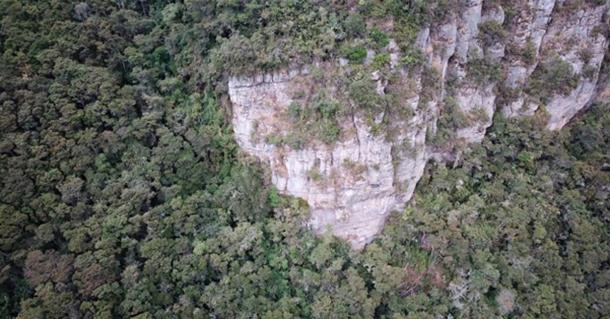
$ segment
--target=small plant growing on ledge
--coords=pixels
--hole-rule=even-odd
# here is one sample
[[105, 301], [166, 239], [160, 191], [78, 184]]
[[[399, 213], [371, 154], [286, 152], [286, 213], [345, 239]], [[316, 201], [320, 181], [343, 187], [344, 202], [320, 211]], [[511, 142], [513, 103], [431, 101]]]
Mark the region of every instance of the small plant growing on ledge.
[[505, 40], [508, 34], [502, 25], [503, 24], [493, 20], [492, 20], [481, 23], [479, 26], [480, 33], [479, 34], [479, 38], [485, 46], [490, 46], [496, 44], [494, 43], [502, 42]]
[[489, 82], [496, 82], [503, 78], [503, 73], [500, 64], [491, 61], [487, 59], [481, 58], [483, 59], [474, 59], [468, 62], [467, 66], [467, 70], [469, 75], [476, 83], [480, 85]]
[[390, 65], [390, 55], [387, 53], [382, 53], [377, 55], [373, 58], [373, 61], [371, 65], [372, 69], [378, 70], [382, 69], [385, 67]]
[[469, 112], [469, 117], [471, 121], [473, 121], [477, 123], [484, 123], [488, 121], [489, 119], [489, 115], [486, 110], [482, 107], [478, 106], [474, 108]]
[[331, 144], [337, 141], [340, 135], [341, 131], [338, 120], [342, 113], [342, 107], [340, 103], [332, 98], [328, 98], [323, 91], [312, 98], [312, 102], [308, 105], [304, 106], [297, 102], [292, 102], [288, 107], [286, 111], [287, 121], [292, 122], [292, 129], [290, 133], [283, 135], [276, 132], [268, 135], [264, 138], [266, 143], [274, 145], [286, 145], [293, 149], [301, 149], [311, 140], [316, 139], [327, 144]]
[[349, 84], [348, 88], [348, 92], [349, 96], [355, 103], [359, 107], [363, 109], [374, 109], [380, 106], [382, 102], [382, 99], [376, 91], [375, 83], [371, 79], [367, 77], [363, 77], [363, 78], [355, 80]]
[[312, 168], [307, 172], [307, 174], [308, 178], [313, 181], [316, 182], [320, 182], [323, 178], [323, 177], [318, 167], [316, 166]]
[[379, 49], [386, 47], [389, 43], [389, 37], [383, 32], [378, 29], [378, 28], [374, 27], [370, 32], [370, 37], [373, 41], [376, 47]]
[[537, 55], [537, 49], [535, 45], [531, 39], [529, 39], [524, 49], [523, 50], [521, 56], [522, 54], [523, 61], [529, 65], [533, 65], [535, 63]]
[[365, 47], [363, 46], [347, 46], [342, 50], [345, 57], [353, 64], [363, 64], [365, 59], [367, 55], [367, 51]]
[[367, 170], [367, 166], [361, 163], [354, 161], [350, 159], [344, 159], [342, 165], [352, 173], [353, 175], [358, 176], [362, 175]]
[[560, 94], [565, 95], [570, 93], [578, 85], [578, 76], [574, 74], [573, 66], [559, 57], [556, 57], [539, 65], [533, 73], [526, 89], [526, 91], [530, 96], [539, 98], [541, 102], [546, 103], [553, 94]]
[[288, 112], [291, 120], [295, 122], [299, 120], [300, 120], [302, 113], [302, 107], [299, 103], [295, 102], [292, 102], [288, 107]]
[[400, 60], [401, 65], [408, 68], [416, 67], [424, 65], [425, 59], [424, 55], [420, 49], [410, 49], [405, 52], [403, 56]]

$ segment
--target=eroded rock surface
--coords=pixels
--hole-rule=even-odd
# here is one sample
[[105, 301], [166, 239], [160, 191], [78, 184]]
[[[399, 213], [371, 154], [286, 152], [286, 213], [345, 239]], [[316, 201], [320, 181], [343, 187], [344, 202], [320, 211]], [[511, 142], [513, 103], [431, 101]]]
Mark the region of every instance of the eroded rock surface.
[[[356, 114], [342, 125], [343, 136], [331, 146], [315, 140], [301, 149], [294, 149], [286, 145], [272, 145], [265, 142], [265, 135], [279, 131], [290, 131], [290, 126], [287, 111], [295, 93], [301, 91], [312, 80], [307, 71], [293, 71], [289, 73], [279, 73], [267, 76], [242, 80], [233, 79], [229, 83], [229, 91], [233, 107], [233, 124], [238, 143], [246, 152], [263, 160], [271, 166], [272, 182], [281, 192], [305, 199], [311, 208], [311, 226], [318, 234], [329, 230], [334, 234], [349, 241], [357, 248], [369, 242], [382, 227], [386, 216], [392, 211], [401, 209], [412, 194], [418, 180], [422, 174], [426, 160], [424, 152], [425, 127], [420, 116], [413, 116], [409, 121], [397, 121], [392, 123], [397, 132], [390, 141], [385, 135], [373, 134], [365, 121]], [[406, 143], [410, 146], [407, 150], [400, 147]]]
[[[268, 134], [280, 132], [288, 133], [293, 128], [287, 115], [289, 106], [298, 96], [306, 98], [323, 89], [347, 103], [340, 87], [326, 82], [321, 83], [312, 76], [309, 68], [295, 68], [288, 71], [245, 78], [236, 77], [229, 80], [229, 93], [233, 109], [232, 121], [237, 142], [245, 152], [258, 158], [270, 166], [273, 184], [283, 193], [302, 198], [308, 202], [311, 209], [310, 227], [319, 234], [327, 231], [347, 240], [356, 248], [361, 248], [381, 230], [388, 213], [402, 209], [411, 196], [429, 158], [446, 158], [451, 151], [447, 146], [482, 141], [496, 111], [501, 111], [508, 117], [532, 115], [543, 105], [548, 115], [547, 129], [560, 129], [576, 114], [594, 100], [608, 101], [607, 76], [599, 74], [608, 46], [607, 32], [599, 31], [607, 27], [610, 4], [596, 5], [589, 2], [577, 10], [567, 12], [557, 0], [519, 1], [516, 14], [508, 24], [509, 31], [504, 39], [482, 41], [481, 24], [491, 22], [500, 25], [506, 20], [505, 10], [500, 6], [484, 7], [481, 0], [471, 0], [456, 13], [443, 21], [421, 30], [414, 44], [425, 56], [424, 67], [410, 69], [399, 66], [400, 55], [393, 40], [386, 50], [391, 55], [391, 66], [405, 82], [402, 107], [411, 109], [409, 118], [390, 117], [385, 128], [392, 131], [392, 135], [373, 133], [372, 125], [388, 115], [380, 113], [373, 122], [356, 112], [340, 121], [342, 136], [335, 142], [329, 144], [314, 140], [299, 148], [267, 143]], [[527, 89], [531, 76], [544, 61], [558, 58], [571, 65], [577, 84], [567, 92], [555, 93], [544, 102], [529, 95]], [[452, 127], [449, 139], [442, 148], [432, 138], [444, 129], [442, 118], [448, 116], [449, 104], [455, 105], [468, 121], [458, 127]], [[496, 79], [475, 79], [471, 70], [474, 63], [491, 63], [504, 75]], [[376, 73], [370, 76], [376, 82], [378, 94], [384, 95], [386, 81]], [[349, 67], [346, 60], [323, 66], [328, 71]], [[370, 50], [366, 61], [371, 61], [375, 53]], [[432, 72], [434, 88], [430, 88], [430, 78]]]

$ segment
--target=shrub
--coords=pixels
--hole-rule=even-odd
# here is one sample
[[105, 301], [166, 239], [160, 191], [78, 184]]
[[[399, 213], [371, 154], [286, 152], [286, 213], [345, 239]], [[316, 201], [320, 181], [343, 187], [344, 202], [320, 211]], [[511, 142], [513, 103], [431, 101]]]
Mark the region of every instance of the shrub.
[[307, 172], [308, 178], [315, 182], [317, 182], [321, 181], [323, 177], [318, 167], [313, 167]]
[[289, 133], [284, 139], [285, 144], [289, 146], [289, 147], [293, 149], [298, 150], [302, 149], [306, 142], [306, 141], [301, 134]]
[[[466, 127], [471, 124], [471, 120], [464, 114], [455, 100], [448, 96], [444, 101], [442, 109], [437, 122], [437, 130], [435, 136], [428, 136], [427, 139], [431, 139], [432, 143], [437, 146], [444, 146], [455, 137], [455, 134], [458, 129]], [[427, 131], [427, 135], [431, 135], [432, 132]]]
[[369, 35], [370, 37], [374, 42], [377, 48], [382, 48], [386, 47], [389, 43], [389, 38], [385, 33], [381, 31], [377, 28], [372, 28]]
[[423, 65], [425, 58], [421, 50], [417, 49], [410, 49], [405, 52], [403, 56], [400, 60], [401, 65], [405, 66], [406, 67], [417, 67]]
[[546, 102], [553, 94], [560, 94], [565, 95], [572, 91], [578, 84], [578, 76], [574, 75], [573, 67], [567, 62], [558, 57], [556, 57], [539, 65], [533, 73], [526, 89], [526, 92], [531, 96], [539, 98], [542, 102]]
[[322, 141], [327, 144], [331, 144], [337, 141], [340, 135], [340, 127], [336, 121], [325, 120], [321, 122], [320, 128], [317, 134], [318, 138]]
[[396, 19], [394, 27], [394, 37], [398, 43], [403, 49], [409, 47], [415, 40], [420, 29], [420, 25], [417, 23], [411, 18], [403, 18]]
[[300, 99], [304, 98], [306, 94], [305, 93], [303, 90], [298, 90], [300, 91], [295, 92], [293, 98], [296, 99]]
[[343, 51], [344, 55], [350, 62], [351, 63], [356, 64], [360, 64], [364, 63], [364, 61], [367, 55], [367, 51], [365, 47], [361, 46], [355, 46], [351, 47], [346, 47]]
[[349, 14], [349, 15], [345, 20], [344, 24], [345, 30], [349, 36], [354, 37], [361, 37], [366, 31], [364, 18], [358, 12], [354, 12]]
[[302, 108], [300, 104], [296, 102], [292, 102], [289, 106], [288, 108], [288, 112], [290, 117], [293, 121], [297, 121], [300, 119], [302, 111]]
[[413, 117], [414, 113], [412, 108], [405, 102], [406, 100], [405, 94], [399, 90], [393, 90], [386, 93], [384, 97], [386, 103], [390, 106], [392, 111], [402, 119], [407, 120]]
[[489, 119], [489, 115], [486, 110], [482, 107], [478, 106], [474, 108], [469, 112], [469, 117], [472, 121], [476, 122], [481, 123], [487, 122]]
[[497, 63], [495, 63], [487, 59], [475, 59], [468, 62], [467, 67], [468, 75], [478, 84], [483, 84], [489, 82], [495, 82], [501, 80], [503, 75], [501, 66]]
[[537, 51], [536, 47], [532, 41], [530, 40], [529, 39], [525, 47], [522, 52], [522, 57], [524, 62], [529, 65], [533, 65], [535, 63], [537, 55]]
[[377, 70], [382, 69], [390, 64], [391, 58], [390, 60], [390, 55], [387, 53], [383, 53], [375, 56], [372, 63], [372, 68]]
[[273, 133], [266, 136], [265, 137], [265, 143], [276, 146], [280, 145], [284, 143], [284, 139], [282, 135], [280, 134]]
[[342, 106], [336, 100], [327, 98], [323, 92], [313, 97], [311, 104], [305, 107], [296, 102], [292, 102], [289, 106], [287, 110], [288, 115], [293, 123], [293, 128], [291, 132], [285, 136], [278, 133], [270, 134], [264, 138], [266, 143], [274, 145], [286, 145], [293, 149], [302, 149], [305, 144], [313, 139], [317, 139], [327, 144], [331, 144], [337, 141], [340, 135], [341, 131], [337, 118], [342, 114]]
[[479, 24], [479, 38], [485, 46], [490, 46], [496, 43], [501, 42], [505, 40], [507, 36], [507, 31], [503, 28], [502, 24], [494, 20], [490, 20]]
[[314, 98], [314, 102], [312, 106], [314, 110], [319, 112], [323, 119], [330, 120], [334, 119], [340, 109], [340, 105], [337, 101], [333, 100], [327, 99], [321, 96], [317, 96]]
[[401, 143], [400, 147], [403, 153], [409, 158], [413, 159], [417, 157], [418, 151], [417, 147], [410, 141], [409, 140], [405, 140]]
[[358, 176], [362, 174], [367, 171], [367, 167], [365, 164], [351, 160], [346, 158], [343, 162], [342, 165], [354, 175]]
[[456, 129], [463, 128], [471, 124], [468, 118], [462, 111], [460, 107], [454, 99], [450, 97], [447, 97], [444, 102], [441, 118], [445, 117], [444, 118], [448, 121], [443, 121], [442, 124], [452, 129]]
[[348, 93], [350, 98], [355, 102], [358, 107], [367, 109], [371, 109], [375, 108], [379, 106], [381, 102], [381, 97], [377, 94], [375, 84], [370, 78], [364, 77], [364, 78], [356, 80], [351, 83], [348, 88]]
[[321, 68], [317, 67], [313, 67], [311, 70], [311, 75], [316, 81], [320, 81], [324, 80], [325, 76], [325, 71]]
[[424, 105], [434, 97], [438, 93], [441, 88], [441, 76], [439, 72], [436, 68], [430, 67], [425, 67], [422, 73], [422, 81], [421, 79], [422, 87], [421, 94], [420, 105]]

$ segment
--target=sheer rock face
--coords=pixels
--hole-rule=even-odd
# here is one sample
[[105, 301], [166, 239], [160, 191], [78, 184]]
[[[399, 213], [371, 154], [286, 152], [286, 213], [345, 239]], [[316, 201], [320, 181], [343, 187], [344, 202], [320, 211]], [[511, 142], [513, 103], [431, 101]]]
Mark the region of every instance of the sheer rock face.
[[[607, 28], [610, 4], [600, 5], [585, 4], [577, 10], [566, 10], [558, 0], [521, 1], [516, 5], [517, 13], [510, 22], [506, 38], [493, 43], [483, 43], [480, 36], [480, 24], [492, 20], [501, 25], [506, 17], [503, 7], [483, 8], [482, 0], [471, 0], [460, 8], [460, 12], [440, 23], [421, 30], [414, 45], [424, 53], [427, 67], [420, 70], [400, 69], [400, 75], [410, 83], [403, 107], [410, 107], [414, 115], [408, 119], [390, 118], [386, 129], [393, 131], [392, 137], [372, 133], [370, 124], [357, 113], [341, 122], [341, 138], [331, 146], [315, 140], [296, 150], [284, 145], [272, 145], [265, 142], [265, 137], [272, 132], [289, 132], [293, 129], [286, 115], [288, 107], [298, 94], [305, 92], [310, 95], [323, 88], [334, 93], [340, 89], [326, 83], [317, 83], [305, 68], [245, 78], [234, 77], [229, 80], [229, 93], [233, 109], [232, 121], [237, 142], [244, 151], [268, 164], [272, 173], [272, 183], [283, 193], [302, 198], [308, 202], [311, 210], [310, 227], [319, 234], [327, 231], [347, 240], [356, 248], [361, 248], [381, 230], [388, 213], [402, 209], [411, 196], [428, 159], [452, 157], [448, 150], [440, 150], [426, 139], [438, 131], [438, 118], [442, 117], [447, 99], [451, 98], [464, 114], [478, 113], [478, 119], [457, 129], [450, 142], [454, 144], [480, 142], [491, 124], [494, 112], [501, 111], [508, 117], [534, 114], [541, 104], [524, 91], [533, 72], [546, 60], [558, 57], [569, 63], [578, 77], [577, 85], [565, 95], [556, 94], [548, 99], [545, 108], [549, 115], [548, 130], [560, 129], [578, 112], [594, 100], [609, 101], [608, 76], [599, 73], [608, 47], [608, 37], [600, 29]], [[505, 77], [494, 81], [477, 81], [469, 72], [469, 63], [483, 60], [499, 65]], [[423, 100], [422, 78], [433, 69], [438, 75], [437, 88]], [[513, 93], [510, 99], [497, 99], [499, 88], [510, 89]], [[392, 40], [389, 47], [394, 67], [399, 59], [395, 44]], [[383, 95], [385, 82], [374, 75], [379, 93]], [[345, 61], [339, 61], [330, 69], [349, 67]], [[528, 58], [519, 53], [527, 49], [534, 55]]]
[[[298, 150], [285, 145], [276, 146], [265, 143], [264, 137], [271, 132], [290, 131], [290, 121], [285, 115], [295, 93], [312, 80], [307, 71], [294, 71], [290, 73], [279, 73], [269, 76], [243, 80], [232, 79], [229, 83], [229, 91], [233, 107], [233, 124], [237, 141], [244, 151], [261, 159], [270, 165], [273, 183], [281, 192], [305, 199], [311, 208], [310, 226], [319, 233], [329, 230], [335, 235], [348, 240], [356, 248], [364, 247], [382, 227], [386, 216], [392, 211], [401, 209], [412, 194], [418, 180], [422, 174], [426, 160], [423, 149], [426, 128], [421, 116], [414, 116], [408, 120], [399, 120], [391, 124], [396, 133], [390, 140], [383, 134], [374, 135], [364, 120], [357, 115], [341, 124], [342, 136], [333, 146], [315, 141]], [[418, 105], [416, 99], [411, 102], [413, 109]], [[407, 149], [400, 148], [405, 143], [411, 146]]]

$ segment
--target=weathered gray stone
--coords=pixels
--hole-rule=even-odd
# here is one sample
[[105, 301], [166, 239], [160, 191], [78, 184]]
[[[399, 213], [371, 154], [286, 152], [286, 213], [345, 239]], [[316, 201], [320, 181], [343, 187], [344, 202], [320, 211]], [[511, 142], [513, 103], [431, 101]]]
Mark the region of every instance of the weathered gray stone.
[[[439, 25], [432, 25], [419, 31], [413, 47], [423, 50], [427, 67], [424, 72], [434, 69], [438, 72], [439, 90], [425, 100], [420, 99], [422, 74], [413, 70], [402, 70], [399, 74], [410, 82], [413, 93], [405, 102], [415, 112], [411, 119], [389, 119], [389, 128], [394, 133], [392, 138], [372, 134], [367, 122], [357, 114], [341, 123], [343, 135], [334, 145], [327, 145], [314, 140], [298, 150], [265, 143], [265, 136], [273, 132], [290, 132], [292, 124], [284, 117], [296, 91], [303, 91], [302, 85], [310, 76], [308, 67], [244, 78], [235, 77], [229, 80], [229, 93], [233, 108], [232, 122], [237, 142], [242, 150], [270, 166], [273, 184], [283, 193], [299, 197], [308, 202], [311, 210], [310, 227], [317, 233], [329, 232], [349, 241], [355, 248], [361, 248], [380, 231], [387, 216], [393, 211], [402, 209], [411, 196], [428, 159], [454, 160], [456, 155], [433, 146], [426, 139], [427, 131], [434, 134], [446, 95], [448, 78], [459, 83], [451, 89], [451, 96], [462, 112], [472, 119], [471, 124], [456, 131], [452, 143], [469, 143], [482, 141], [497, 109], [509, 117], [532, 115], [542, 107], [537, 100], [520, 91], [528, 85], [528, 79], [542, 60], [558, 57], [569, 63], [577, 73], [587, 73], [579, 78], [575, 89], [564, 95], [553, 95], [545, 106], [549, 116], [548, 129], [559, 129], [593, 100], [610, 101], [609, 76], [599, 74], [609, 41], [597, 28], [606, 24], [610, 3], [599, 7], [587, 3], [582, 10], [566, 13], [556, 9], [562, 5], [553, 0], [528, 0], [517, 5], [518, 12], [513, 18], [516, 22], [505, 43], [497, 43], [483, 49], [478, 37], [478, 25], [483, 21], [505, 21], [504, 8], [496, 6], [484, 11], [481, 0], [472, 0], [467, 2], [462, 10]], [[517, 92], [517, 96], [504, 105], [497, 105], [496, 83], [476, 83], [469, 77], [467, 65], [472, 58], [482, 58], [501, 63], [506, 75], [503, 85]], [[536, 49], [534, 63], [526, 63], [522, 58], [505, 52], [505, 44], [524, 49], [529, 45]], [[400, 50], [392, 39], [386, 49], [391, 58], [391, 68], [399, 68]], [[386, 84], [381, 73], [372, 73], [377, 93], [383, 96]], [[345, 59], [324, 67], [332, 70], [350, 66]], [[369, 49], [366, 64], [371, 61], [376, 53]], [[380, 123], [384, 113], [373, 118], [373, 123]], [[325, 84], [325, 89], [331, 92], [339, 89]], [[319, 178], [312, 178], [312, 169], [317, 172]], [[308, 92], [320, 89], [314, 85]]]
[[[280, 117], [292, 101], [290, 93], [299, 90], [297, 78], [303, 76], [294, 76], [292, 81], [268, 82], [253, 82], [248, 86], [244, 86], [244, 80], [233, 79], [229, 80], [229, 92], [233, 108], [233, 125], [237, 142], [244, 151], [255, 156], [270, 165], [273, 184], [283, 193], [303, 198], [309, 203], [311, 210], [310, 227], [319, 234], [329, 230], [335, 235], [350, 241], [354, 247], [361, 248], [379, 232], [387, 215], [392, 211], [401, 209], [410, 197], [422, 173], [426, 161], [423, 150], [425, 135], [425, 125], [421, 125], [422, 119], [416, 116], [408, 122], [400, 121], [395, 123], [398, 132], [394, 141], [387, 141], [384, 135], [373, 135], [363, 119], [356, 117], [343, 128], [354, 133], [346, 136], [331, 146], [314, 141], [298, 151], [286, 146], [275, 146], [264, 143], [265, 135], [277, 129], [286, 130], [291, 129]], [[413, 154], [393, 151], [398, 142], [411, 144]], [[311, 172], [314, 168], [321, 177], [317, 179], [311, 178]]]

